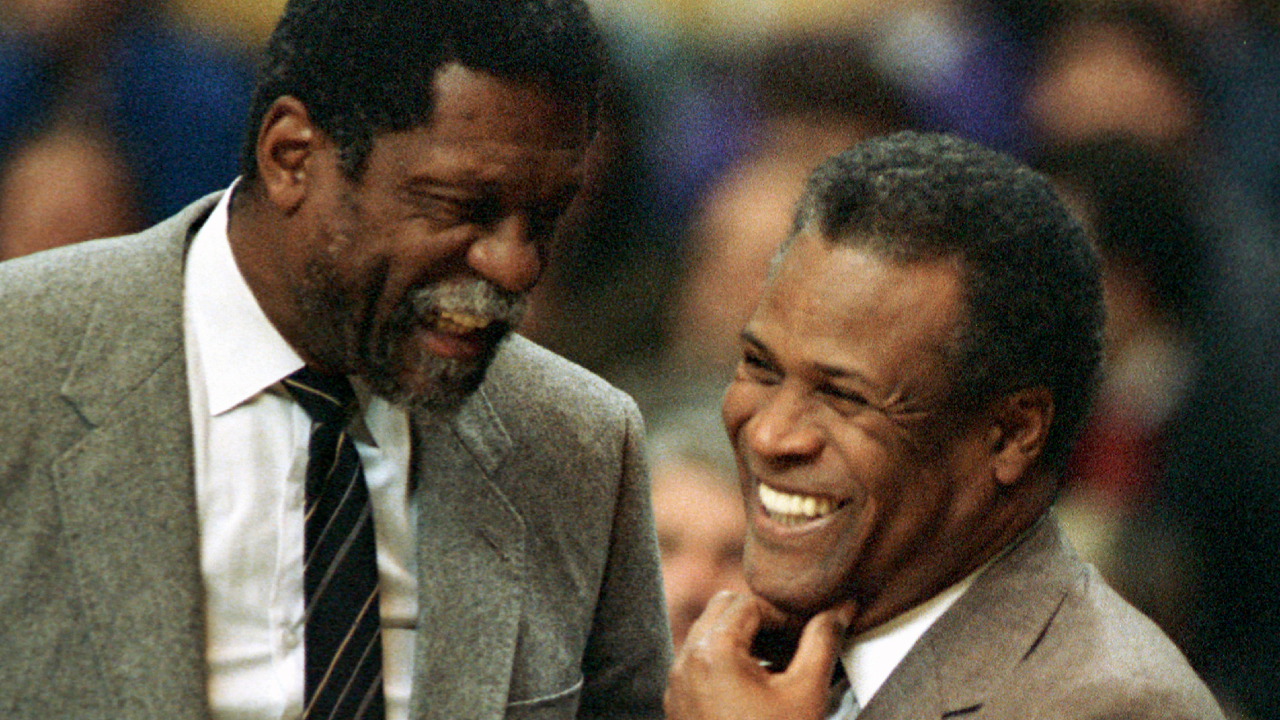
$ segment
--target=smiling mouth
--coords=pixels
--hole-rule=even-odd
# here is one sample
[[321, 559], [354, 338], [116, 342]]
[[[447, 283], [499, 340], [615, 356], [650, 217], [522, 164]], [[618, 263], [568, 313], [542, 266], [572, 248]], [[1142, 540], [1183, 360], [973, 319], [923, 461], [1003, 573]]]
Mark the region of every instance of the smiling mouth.
[[796, 526], [826, 517], [841, 508], [845, 504], [827, 497], [784, 492], [770, 487], [762, 483], [758, 483], [758, 496], [765, 514], [772, 520], [786, 526]]
[[421, 319], [421, 327], [428, 331], [425, 341], [427, 349], [438, 357], [460, 361], [470, 362], [483, 355], [506, 333], [507, 324], [492, 315], [453, 310], [440, 309]]
[[463, 335], [484, 330], [494, 321], [491, 317], [456, 311], [442, 310], [437, 317], [433, 329], [450, 334]]

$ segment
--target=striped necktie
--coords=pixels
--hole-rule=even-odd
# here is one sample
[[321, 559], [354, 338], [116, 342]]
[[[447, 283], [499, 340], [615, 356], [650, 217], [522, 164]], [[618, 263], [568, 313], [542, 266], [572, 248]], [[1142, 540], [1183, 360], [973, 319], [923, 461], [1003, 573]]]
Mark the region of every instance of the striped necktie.
[[377, 559], [372, 515], [360, 458], [346, 428], [356, 406], [353, 389], [345, 376], [324, 376], [304, 367], [283, 380], [285, 387], [312, 419], [306, 482], [305, 521], [305, 667], [304, 720], [381, 720], [385, 715], [383, 694]]

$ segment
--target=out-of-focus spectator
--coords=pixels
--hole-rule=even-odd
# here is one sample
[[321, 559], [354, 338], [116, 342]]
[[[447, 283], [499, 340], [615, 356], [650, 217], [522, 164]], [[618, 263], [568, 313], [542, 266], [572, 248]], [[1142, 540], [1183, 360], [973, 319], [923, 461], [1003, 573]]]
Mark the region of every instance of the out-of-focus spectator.
[[0, 261], [51, 248], [95, 238], [123, 234], [141, 227], [131, 172], [114, 146], [98, 128], [67, 125], [39, 134], [18, 148], [0, 168]]
[[1202, 310], [1206, 248], [1190, 199], [1191, 184], [1179, 164], [1132, 140], [1113, 139], [1082, 142], [1045, 151], [1038, 160], [1039, 169], [1048, 174], [1095, 240], [1102, 259], [1104, 297], [1107, 309], [1106, 361], [1092, 415], [1083, 430], [1065, 470], [1065, 491], [1057, 506], [1064, 525], [1078, 547], [1123, 595], [1158, 622], [1177, 641], [1187, 638], [1186, 595], [1194, 586], [1193, 568], [1177, 538], [1160, 528], [1142, 524], [1166, 469], [1169, 424], [1184, 400], [1196, 363], [1191, 337]]
[[285, 0], [167, 0], [167, 7], [175, 21], [196, 32], [229, 36], [241, 44], [250, 47], [259, 47], [264, 45], [285, 4]]
[[[1219, 190], [1233, 196], [1248, 196], [1272, 227], [1280, 227], [1280, 124], [1275, 121], [1280, 115], [1280, 6], [1272, 0], [1219, 0], [1215, 2], [1198, 2], [1194, 0], [1164, 0], [1178, 6], [1191, 6], [1182, 12], [1202, 46], [1213, 109], [1208, 121], [1212, 142], [1202, 159]], [[1224, 224], [1225, 242], [1239, 233], [1239, 223]]]
[[[0, 11], [0, 161], [9, 157], [26, 143], [41, 142], [40, 135], [50, 133], [54, 145], [66, 138], [56, 132], [66, 126], [97, 128], [97, 142], [128, 168], [142, 224], [164, 218], [202, 194], [224, 186], [233, 179], [252, 80], [252, 64], [247, 52], [175, 30], [157, 8], [138, 0], [9, 0]], [[52, 182], [42, 203], [58, 203], [57, 184]]]
[[860, 44], [847, 38], [811, 37], [777, 45], [766, 54], [752, 85], [758, 115], [749, 150], [706, 189], [689, 222], [684, 246], [685, 268], [673, 305], [669, 335], [669, 354], [675, 370], [689, 374], [712, 373], [725, 380], [738, 358], [738, 334], [759, 297], [771, 256], [788, 233], [793, 207], [808, 174], [820, 161], [862, 139], [914, 125], [912, 112], [902, 93], [873, 67]]
[[770, 259], [787, 234], [795, 199], [799, 197], [804, 179], [813, 167], [808, 158], [768, 153], [739, 163], [707, 192], [689, 225], [686, 250], [687, 265], [677, 297], [671, 324], [671, 358], [682, 371], [694, 374], [701, 372], [716, 373], [727, 381], [729, 369], [738, 361], [738, 335], [762, 288]]
[[720, 420], [718, 405], [710, 400], [704, 403], [691, 402], [679, 409], [656, 413], [649, 436], [649, 456], [655, 521], [662, 564], [663, 581], [674, 645], [679, 648], [693, 622], [700, 616], [708, 601], [720, 590], [746, 588], [741, 565], [745, 528], [744, 511], [732, 452]]
[[1182, 598], [1188, 623], [1187, 655], [1225, 704], [1251, 720], [1280, 719], [1280, 669], [1275, 648], [1280, 647], [1280, 240], [1280, 230], [1256, 196], [1226, 192], [1211, 195], [1220, 230], [1231, 232], [1231, 240], [1216, 243], [1214, 260], [1206, 268], [1214, 274], [1209, 306], [1197, 337], [1201, 365], [1187, 397], [1171, 426], [1167, 472], [1147, 524], [1175, 532], [1196, 563], [1196, 591]]
[[1041, 155], [1037, 166], [1049, 175], [1095, 239], [1102, 257], [1104, 290], [1107, 309], [1107, 358], [1092, 422], [1086, 426], [1066, 475], [1071, 492], [1090, 494], [1122, 510], [1147, 501], [1161, 470], [1161, 429], [1182, 398], [1194, 367], [1189, 334], [1204, 287], [1200, 272], [1206, 255], [1188, 196], [1189, 186], [1180, 166], [1131, 140], [1099, 140], [1055, 148]]
[[922, 128], [950, 132], [1007, 152], [1024, 153], [1027, 139], [1019, 105], [1025, 63], [1025, 48], [1017, 42], [990, 0], [912, 0], [908, 2], [883, 3], [885, 12], [857, 29], [871, 46], [873, 59], [878, 69], [904, 88]]
[[1175, 157], [1186, 158], [1194, 154], [1201, 139], [1205, 113], [1203, 80], [1194, 45], [1174, 20], [1156, 4], [1136, 2], [1079, 6], [1046, 29], [1039, 43], [1025, 98], [1025, 112], [1040, 145], [1067, 144], [1101, 136], [1122, 136], [1136, 139]]

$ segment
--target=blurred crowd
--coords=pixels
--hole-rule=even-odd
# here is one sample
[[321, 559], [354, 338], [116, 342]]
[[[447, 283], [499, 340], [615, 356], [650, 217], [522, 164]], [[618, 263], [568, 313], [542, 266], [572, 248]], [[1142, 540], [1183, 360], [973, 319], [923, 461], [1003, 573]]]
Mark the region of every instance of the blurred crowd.
[[234, 176], [254, 71], [249, 31], [182, 20], [178, 10], [144, 0], [3, 0], [0, 4], [0, 259], [90, 238], [134, 231], [169, 216], [198, 196], [227, 185]]
[[[718, 397], [736, 363], [738, 337], [807, 173], [819, 160], [867, 136], [908, 128], [950, 131], [1019, 156], [1049, 175], [1095, 239], [1104, 261], [1109, 320], [1108, 362], [1094, 414], [1072, 461], [1059, 510], [1079, 546], [1124, 594], [1166, 628], [1237, 718], [1280, 718], [1280, 333], [1280, 6], [1268, 0], [594, 0], [615, 48], [616, 65], [589, 194], [567, 227], [524, 333], [605, 376], [637, 397], [649, 423], [657, 521], [676, 641], [715, 589], [740, 585], [741, 514], [732, 461], [718, 424]], [[0, 0], [0, 260], [59, 244], [142, 228], [233, 179], [255, 52], [281, 4], [256, 0]]]

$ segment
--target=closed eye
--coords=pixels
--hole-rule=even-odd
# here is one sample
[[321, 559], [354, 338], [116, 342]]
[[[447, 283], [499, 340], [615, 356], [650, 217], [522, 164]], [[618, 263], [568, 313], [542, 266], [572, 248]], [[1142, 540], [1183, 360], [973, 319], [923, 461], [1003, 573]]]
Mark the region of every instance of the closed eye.
[[869, 404], [866, 396], [855, 390], [832, 385], [825, 385], [820, 387], [820, 391], [827, 396], [837, 401], [858, 406], [865, 406]]
[[467, 217], [470, 213], [469, 202], [466, 198], [452, 196], [436, 192], [406, 191], [403, 196], [408, 212], [414, 216], [445, 226], [451, 226], [467, 221]]
[[781, 377], [781, 372], [767, 356], [757, 348], [751, 345], [744, 346], [740, 367], [748, 378], [755, 381], [770, 384], [777, 382]]

